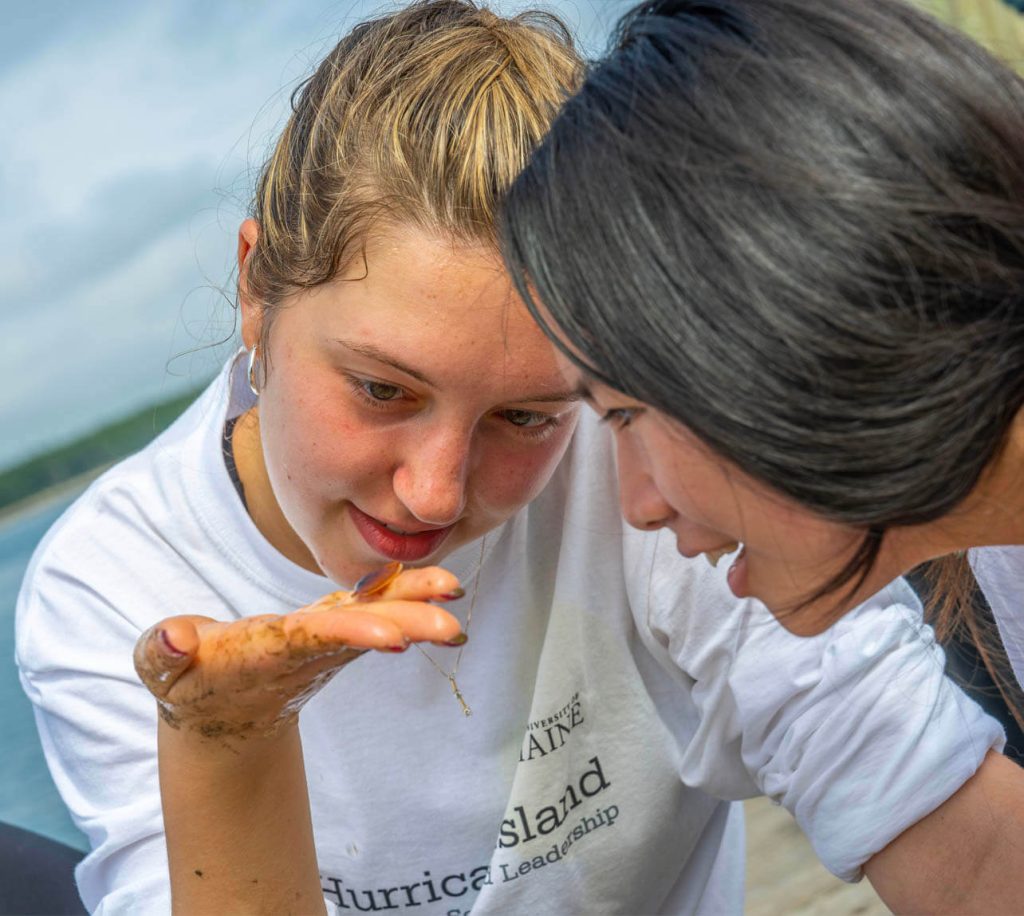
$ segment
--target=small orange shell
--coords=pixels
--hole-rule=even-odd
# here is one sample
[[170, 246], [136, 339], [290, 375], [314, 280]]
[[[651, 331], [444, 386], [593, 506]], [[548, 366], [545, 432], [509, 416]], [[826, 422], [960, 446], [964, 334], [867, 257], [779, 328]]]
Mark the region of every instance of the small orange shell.
[[398, 577], [403, 570], [403, 564], [398, 561], [393, 561], [378, 569], [370, 572], [359, 579], [356, 583], [351, 594], [351, 599], [360, 599], [381, 593]]

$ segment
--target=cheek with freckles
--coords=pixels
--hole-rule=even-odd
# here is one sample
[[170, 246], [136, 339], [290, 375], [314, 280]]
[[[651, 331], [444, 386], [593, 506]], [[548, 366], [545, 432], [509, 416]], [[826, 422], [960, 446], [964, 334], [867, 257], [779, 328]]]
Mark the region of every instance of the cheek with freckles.
[[358, 422], [339, 406], [339, 399], [307, 394], [317, 386], [306, 386], [303, 390], [289, 391], [282, 373], [276, 391], [268, 389], [261, 405], [261, 430], [266, 466], [277, 500], [289, 521], [297, 529], [304, 527], [309, 515], [318, 513], [322, 502], [344, 499], [354, 487], [361, 489], [369, 480], [386, 472], [388, 451], [385, 437], [369, 435], [365, 425]]

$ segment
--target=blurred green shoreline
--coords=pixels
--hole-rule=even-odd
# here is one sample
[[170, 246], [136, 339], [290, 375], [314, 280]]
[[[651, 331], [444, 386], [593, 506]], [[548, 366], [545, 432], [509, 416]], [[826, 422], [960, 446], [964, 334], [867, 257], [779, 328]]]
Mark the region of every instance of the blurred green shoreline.
[[37, 454], [0, 472], [0, 521], [5, 521], [43, 501], [55, 498], [62, 492], [82, 488], [93, 478], [119, 460], [141, 449], [175, 420], [203, 389], [203, 385], [146, 407], [62, 445]]

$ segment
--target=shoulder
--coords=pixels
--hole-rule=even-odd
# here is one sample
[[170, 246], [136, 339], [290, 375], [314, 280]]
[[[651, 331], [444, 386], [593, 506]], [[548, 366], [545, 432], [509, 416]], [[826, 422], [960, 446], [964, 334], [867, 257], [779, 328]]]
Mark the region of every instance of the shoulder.
[[[610, 505], [618, 513], [616, 474], [614, 446], [610, 431], [600, 423], [592, 410], [584, 408], [581, 413], [567, 451], [551, 482], [565, 492], [566, 498], [578, 500], [590, 497], [589, 504], [596, 511], [606, 511]], [[594, 501], [594, 496], [603, 497]]]
[[1011, 546], [979, 548], [969, 551], [969, 558], [980, 588], [992, 611], [1008, 659], [1019, 684], [1024, 688], [1024, 614], [1021, 600], [1024, 595], [1024, 546]]
[[122, 461], [98, 477], [54, 523], [35, 550], [22, 583], [16, 612], [18, 651], [22, 658], [33, 634], [40, 630], [82, 634], [95, 628], [127, 628], [134, 633], [150, 624], [149, 617], [164, 606], [159, 594], [166, 590], [170, 577], [188, 575], [180, 542], [194, 540], [198, 524], [191, 506], [203, 489], [198, 478], [211, 476], [216, 455], [205, 455], [201, 446], [217, 411], [208, 389], [171, 427], [138, 453]]
[[217, 451], [208, 447], [216, 411], [216, 394], [208, 390], [188, 407], [178, 419], [139, 452], [119, 462], [96, 478], [51, 527], [35, 551], [26, 579], [29, 583], [57, 565], [66, 573], [77, 570], [84, 577], [113, 563], [122, 570], [130, 566], [133, 553], [146, 541], [158, 541], [170, 538], [188, 513], [189, 482], [200, 472], [207, 474], [216, 467]]
[[1024, 590], [1024, 545], [976, 548], [969, 551], [969, 560], [978, 582], [986, 596], [991, 602], [993, 598], [1001, 599], [999, 604], [1009, 606], [1019, 603], [1019, 597]]
[[514, 526], [524, 525], [531, 546], [542, 544], [546, 553], [559, 548], [570, 553], [559, 557], [559, 565], [572, 562], [572, 557], [589, 558], [589, 562], [598, 562], [609, 553], [622, 553], [622, 523], [619, 510], [617, 480], [613, 445], [608, 430], [599, 424], [591, 409], [583, 409], [565, 454], [541, 493], [514, 517]]

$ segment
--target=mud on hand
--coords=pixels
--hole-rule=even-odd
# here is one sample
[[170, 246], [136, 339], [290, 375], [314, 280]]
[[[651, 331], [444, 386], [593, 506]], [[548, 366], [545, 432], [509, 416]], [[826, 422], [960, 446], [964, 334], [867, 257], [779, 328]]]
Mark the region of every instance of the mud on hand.
[[191, 730], [208, 739], [226, 739], [273, 735], [296, 718], [302, 706], [326, 684], [335, 673], [367, 651], [404, 652], [413, 641], [457, 646], [466, 640], [457, 619], [433, 602], [452, 600], [464, 594], [455, 575], [441, 568], [405, 569], [394, 562], [360, 580], [351, 592], [334, 592], [305, 607], [284, 615], [263, 615], [227, 622], [193, 614], [166, 618], [143, 633], [135, 645], [134, 660], [140, 679], [157, 699], [162, 719], [174, 728]]

